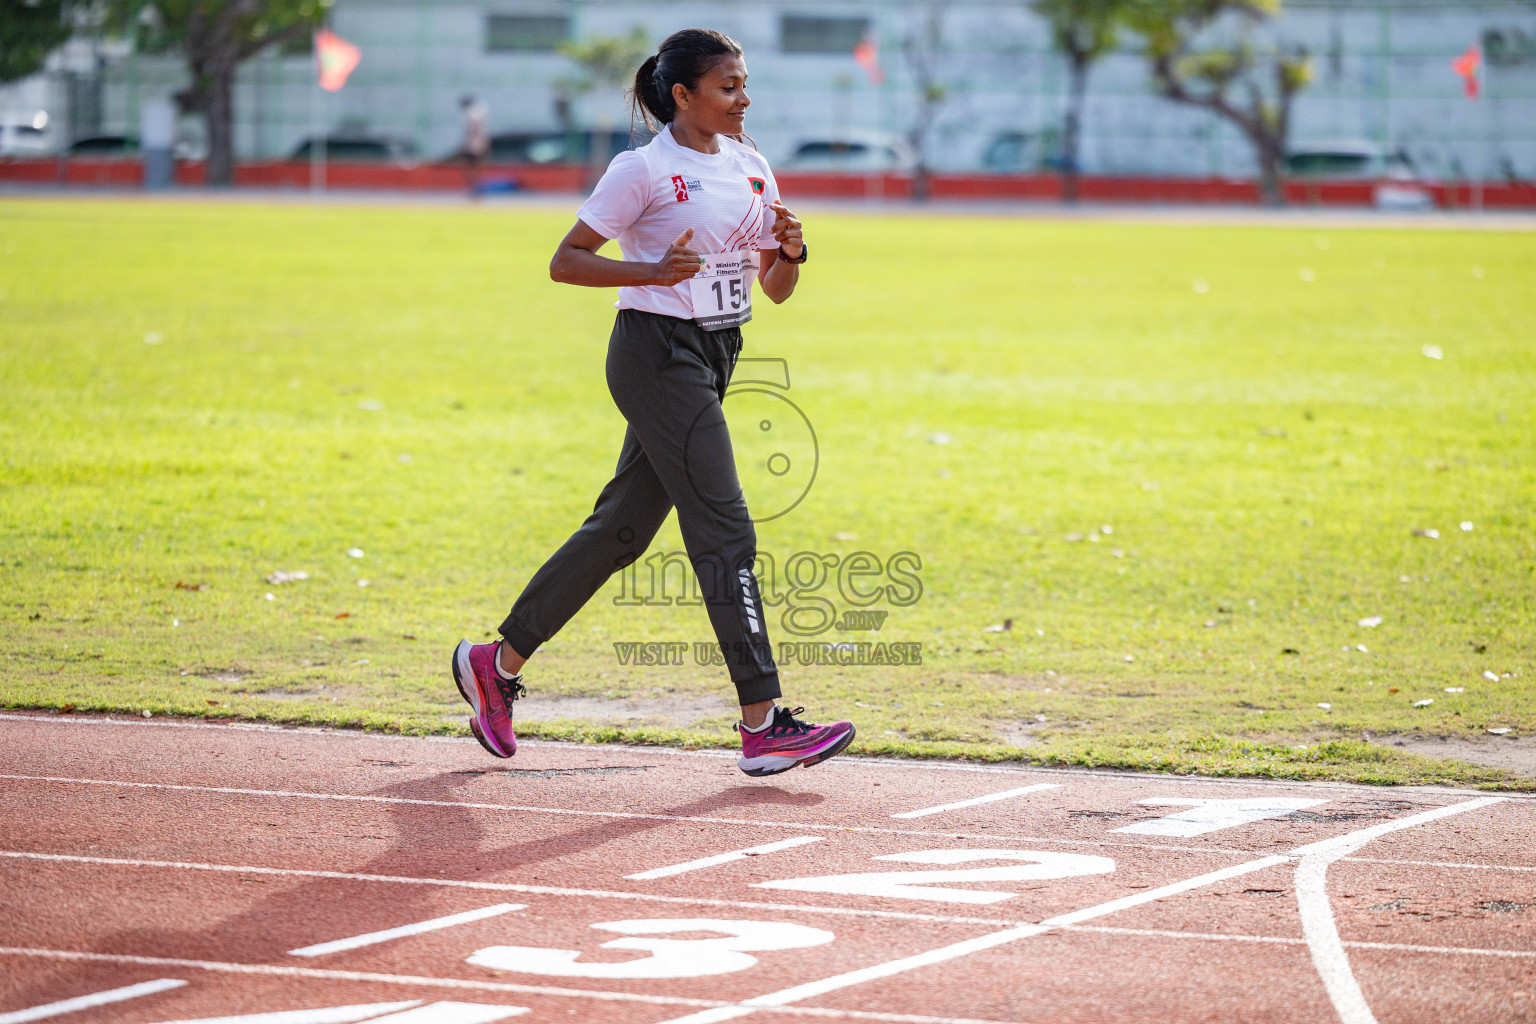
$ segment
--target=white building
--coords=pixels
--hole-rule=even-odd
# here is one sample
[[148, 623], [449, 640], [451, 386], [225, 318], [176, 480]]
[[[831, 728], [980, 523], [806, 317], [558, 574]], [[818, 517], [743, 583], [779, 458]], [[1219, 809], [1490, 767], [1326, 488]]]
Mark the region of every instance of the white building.
[[[640, 25], [655, 42], [676, 28], [715, 27], [740, 40], [747, 54], [754, 105], [748, 128], [770, 159], [783, 160], [801, 141], [870, 133], [906, 134], [914, 123], [918, 87], [906, 48], [935, 23], [941, 28], [932, 79], [945, 90], [926, 148], [937, 170], [978, 170], [1012, 143], [1035, 166], [1054, 151], [1062, 123], [1066, 74], [1042, 21], [1023, 3], [986, 0], [771, 3], [737, 0], [709, 4], [680, 0], [337, 0], [331, 27], [363, 50], [362, 62], [340, 94], [319, 94], [308, 55], [268, 53], [243, 66], [237, 96], [237, 152], [242, 159], [283, 157], [318, 126], [348, 124], [412, 139], [427, 160], [453, 152], [460, 136], [459, 97], [473, 92], [489, 107], [492, 132], [558, 128], [555, 81], [573, 76], [574, 66], [554, 49], [561, 40], [623, 35]], [[1292, 146], [1329, 142], [1368, 143], [1407, 151], [1428, 176], [1536, 179], [1536, 4], [1509, 0], [1292, 0], [1265, 36], [1306, 46], [1315, 60], [1315, 80], [1296, 100]], [[1134, 36], [1093, 71], [1083, 128], [1082, 163], [1087, 173], [1249, 176], [1253, 167], [1248, 145], [1230, 126], [1201, 111], [1181, 107], [1155, 95]], [[0, 91], [0, 112], [46, 100], [75, 136], [95, 131], [133, 133], [140, 104], [178, 89], [185, 74], [174, 55], [134, 54], [77, 41], [55, 58], [44, 89], [32, 81]], [[580, 125], [628, 123], [621, 95], [611, 91], [579, 98], [570, 113]], [[1470, 101], [1450, 63], [1475, 43], [1486, 52], [1481, 99]], [[851, 56], [852, 47], [865, 37], [875, 40], [886, 81], [877, 86]]]

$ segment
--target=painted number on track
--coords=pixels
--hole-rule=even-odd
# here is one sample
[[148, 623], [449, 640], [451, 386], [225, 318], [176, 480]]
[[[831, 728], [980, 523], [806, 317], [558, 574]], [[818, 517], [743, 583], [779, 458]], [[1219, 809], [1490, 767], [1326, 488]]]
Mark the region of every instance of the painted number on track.
[[755, 883], [755, 887], [850, 895], [859, 895], [968, 904], [989, 904], [1015, 897], [1015, 892], [944, 887], [943, 883], [1019, 882], [1109, 873], [1116, 869], [1112, 858], [1051, 852], [1002, 849], [920, 851], [879, 856], [874, 860], [924, 864], [947, 865], [994, 860], [1026, 862], [979, 868], [858, 873], [797, 878]]
[[594, 923], [591, 927], [628, 936], [651, 936], [691, 932], [725, 933], [724, 937], [681, 939], [629, 937], [602, 943], [601, 949], [649, 952], [649, 957], [618, 962], [579, 962], [580, 951], [534, 947], [498, 946], [481, 949], [469, 957], [467, 962], [498, 970], [551, 976], [610, 979], [677, 979], [732, 973], [752, 967], [758, 960], [749, 953], [820, 946], [834, 940], [833, 932], [786, 922], [703, 919], [642, 919]]

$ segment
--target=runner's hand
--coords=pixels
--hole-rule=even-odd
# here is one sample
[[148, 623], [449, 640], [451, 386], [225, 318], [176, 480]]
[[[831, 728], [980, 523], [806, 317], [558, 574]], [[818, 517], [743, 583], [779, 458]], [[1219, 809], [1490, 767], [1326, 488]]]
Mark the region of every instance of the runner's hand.
[[668, 286], [674, 285], [697, 275], [702, 266], [702, 256], [697, 252], [687, 246], [694, 236], [694, 229], [690, 228], [682, 233], [673, 244], [669, 246], [665, 254], [657, 264], [657, 277], [655, 283]]
[[779, 201], [775, 201], [770, 208], [777, 214], [771, 233], [789, 258], [798, 258], [803, 249], [803, 236], [802, 225], [792, 212]]

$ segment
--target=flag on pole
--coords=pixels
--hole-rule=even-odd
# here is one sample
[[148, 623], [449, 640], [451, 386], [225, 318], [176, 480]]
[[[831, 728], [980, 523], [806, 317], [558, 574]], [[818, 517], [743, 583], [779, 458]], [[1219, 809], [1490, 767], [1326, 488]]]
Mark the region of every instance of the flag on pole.
[[342, 39], [328, 30], [322, 29], [315, 33], [314, 44], [321, 89], [332, 92], [339, 91], [352, 71], [356, 68], [360, 60], [360, 50], [354, 45]]
[[1464, 53], [1452, 61], [1452, 69], [1463, 78], [1466, 96], [1471, 99], [1478, 99], [1480, 92], [1480, 71], [1482, 63], [1482, 52], [1479, 45], [1474, 44]]
[[885, 80], [885, 74], [879, 63], [877, 45], [873, 37], [865, 37], [852, 51], [854, 59], [865, 72], [869, 81], [876, 86], [883, 84]]

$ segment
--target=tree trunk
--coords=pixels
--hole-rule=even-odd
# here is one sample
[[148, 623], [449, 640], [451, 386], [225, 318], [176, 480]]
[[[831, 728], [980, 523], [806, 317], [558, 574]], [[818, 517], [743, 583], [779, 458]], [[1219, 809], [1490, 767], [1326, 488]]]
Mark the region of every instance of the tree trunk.
[[1281, 181], [1282, 161], [1282, 144], [1277, 140], [1266, 136], [1253, 137], [1256, 156], [1259, 163], [1259, 180], [1262, 201], [1266, 206], [1279, 207], [1287, 205]]
[[1078, 198], [1080, 128], [1082, 112], [1086, 91], [1089, 63], [1083, 54], [1074, 52], [1069, 54], [1069, 88], [1063, 135], [1062, 172], [1062, 200], [1068, 203], [1075, 203]]
[[913, 172], [911, 199], [916, 202], [924, 202], [928, 199], [930, 190], [930, 170], [928, 164], [927, 138], [929, 119], [929, 108], [926, 104], [919, 110], [919, 120], [909, 135], [909, 142], [915, 157]]
[[234, 183], [233, 120], [234, 67], [216, 67], [208, 73], [202, 104], [206, 125], [209, 147], [206, 168], [206, 184], [211, 187], [231, 187]]

